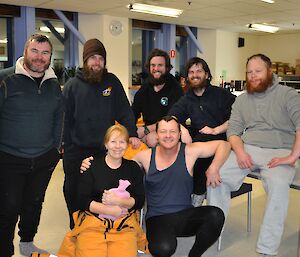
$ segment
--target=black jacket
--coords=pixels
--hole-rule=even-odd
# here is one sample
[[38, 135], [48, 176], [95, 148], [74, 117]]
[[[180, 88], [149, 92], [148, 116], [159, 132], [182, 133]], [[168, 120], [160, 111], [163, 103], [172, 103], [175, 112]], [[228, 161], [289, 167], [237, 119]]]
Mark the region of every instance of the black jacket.
[[180, 85], [176, 80], [173, 75], [169, 74], [167, 78], [166, 82], [164, 86], [159, 92], [155, 92], [152, 85], [149, 84], [148, 79], [142, 86], [135, 95], [132, 107], [136, 120], [142, 115], [144, 121], [146, 125], [150, 125], [155, 123], [164, 116], [166, 115], [175, 102], [177, 102], [183, 94], [182, 89]]
[[129, 104], [128, 100], [122, 85], [118, 78], [113, 73], [107, 73], [100, 85], [90, 84], [84, 79], [81, 71], [78, 71], [75, 77], [69, 80], [64, 86], [63, 93], [66, 105], [65, 112], [64, 135], [64, 144], [75, 144], [84, 147], [99, 147], [99, 149], [103, 147], [103, 139], [106, 131], [110, 126], [114, 125], [116, 121], [125, 126], [128, 130], [130, 136], [137, 136], [134, 116]]
[[[176, 116], [181, 124], [185, 124], [185, 122], [189, 117], [191, 120], [191, 127], [192, 137], [198, 136], [207, 137], [211, 137], [211, 135], [199, 135], [198, 130], [204, 128], [202, 127], [208, 126], [213, 128], [219, 126], [229, 119], [231, 112], [231, 107], [235, 99], [235, 95], [231, 94], [229, 91], [219, 87], [213, 86], [210, 83], [206, 88], [202, 96], [195, 95], [192, 89], [189, 89], [187, 93], [173, 106], [169, 112], [169, 115], [173, 115]], [[196, 141], [207, 141], [215, 139], [221, 139], [226, 140], [226, 133], [222, 133], [222, 134], [208, 138], [199, 139]]]

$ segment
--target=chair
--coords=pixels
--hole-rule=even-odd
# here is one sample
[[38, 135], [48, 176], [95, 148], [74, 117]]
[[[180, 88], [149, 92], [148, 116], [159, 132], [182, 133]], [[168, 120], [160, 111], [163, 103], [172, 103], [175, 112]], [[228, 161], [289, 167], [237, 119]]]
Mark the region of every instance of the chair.
[[[252, 184], [250, 183], [243, 183], [240, 188], [236, 191], [231, 192], [231, 198], [234, 198], [247, 193], [248, 195], [248, 199], [247, 214], [247, 232], [251, 232], [251, 200]], [[221, 250], [222, 232], [218, 240], [218, 244], [217, 248], [219, 252]]]

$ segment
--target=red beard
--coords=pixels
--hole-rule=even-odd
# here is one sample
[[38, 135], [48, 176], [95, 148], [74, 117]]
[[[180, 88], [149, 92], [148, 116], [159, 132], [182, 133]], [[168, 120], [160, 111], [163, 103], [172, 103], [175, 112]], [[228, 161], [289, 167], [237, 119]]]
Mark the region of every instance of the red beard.
[[266, 91], [268, 87], [272, 85], [272, 82], [273, 78], [272, 73], [268, 73], [267, 77], [266, 78], [261, 80], [258, 85], [251, 83], [247, 78], [246, 89], [249, 94], [256, 93], [261, 93]]

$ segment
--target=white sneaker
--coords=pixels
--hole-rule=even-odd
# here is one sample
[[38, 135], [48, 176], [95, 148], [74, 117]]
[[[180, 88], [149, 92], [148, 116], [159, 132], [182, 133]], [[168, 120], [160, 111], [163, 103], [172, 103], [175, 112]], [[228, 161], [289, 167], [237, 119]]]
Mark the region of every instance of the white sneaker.
[[198, 207], [202, 205], [204, 200], [206, 197], [206, 193], [201, 195], [193, 194], [191, 196], [192, 204], [194, 207]]

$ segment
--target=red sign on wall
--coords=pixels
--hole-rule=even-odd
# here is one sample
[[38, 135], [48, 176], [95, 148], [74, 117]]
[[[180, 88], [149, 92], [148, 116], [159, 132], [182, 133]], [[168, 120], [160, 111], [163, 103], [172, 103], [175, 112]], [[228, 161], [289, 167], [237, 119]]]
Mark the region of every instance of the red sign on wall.
[[176, 57], [176, 50], [172, 49], [171, 51], [170, 49], [170, 57], [171, 59], [175, 59]]

